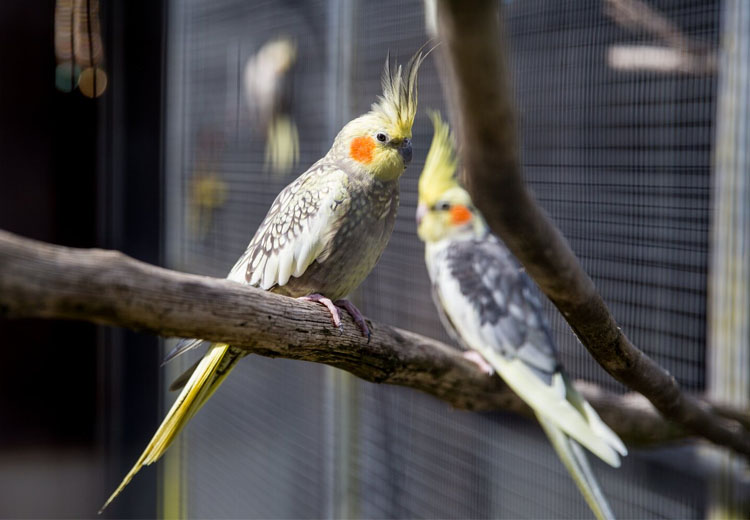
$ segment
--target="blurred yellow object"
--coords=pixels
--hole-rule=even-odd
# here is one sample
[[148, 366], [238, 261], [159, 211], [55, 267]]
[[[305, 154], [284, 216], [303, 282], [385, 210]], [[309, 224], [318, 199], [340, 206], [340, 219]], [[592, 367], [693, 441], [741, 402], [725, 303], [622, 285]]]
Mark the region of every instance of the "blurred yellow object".
[[191, 206], [190, 227], [193, 233], [200, 238], [204, 238], [209, 232], [211, 225], [214, 211], [220, 207], [225, 203], [227, 190], [226, 183], [222, 180], [217, 172], [211, 171], [207, 173], [196, 173], [191, 182]]
[[274, 118], [269, 126], [268, 130], [265, 155], [265, 160], [266, 166], [270, 168], [273, 173], [282, 174], [290, 171], [296, 164], [299, 159], [299, 140], [297, 128], [292, 118], [285, 114], [281, 114]]
[[82, 94], [90, 98], [102, 96], [107, 86], [107, 75], [101, 68], [95, 67], [88, 67], [81, 72], [78, 82], [78, 87]]

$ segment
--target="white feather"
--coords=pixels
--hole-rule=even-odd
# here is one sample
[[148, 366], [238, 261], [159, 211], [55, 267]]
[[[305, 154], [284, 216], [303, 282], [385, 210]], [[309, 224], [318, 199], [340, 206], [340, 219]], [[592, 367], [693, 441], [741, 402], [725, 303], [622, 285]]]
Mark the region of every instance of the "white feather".
[[299, 245], [296, 261], [296, 266], [294, 276], [298, 277], [302, 275], [310, 264], [314, 259], [314, 251], [315, 241], [317, 241], [317, 237], [313, 237], [304, 229], [301, 236], [297, 238]]
[[258, 268], [260, 269], [253, 270], [249, 280], [246, 282], [250, 285], [254, 286], [258, 286], [261, 282], [262, 277], [264, 272], [263, 269]]
[[288, 281], [291, 275], [292, 265], [294, 261], [294, 257], [293, 253], [290, 249], [284, 248], [279, 253], [278, 280], [278, 284], [281, 286], [285, 285]]
[[278, 253], [275, 252], [268, 255], [265, 262], [265, 266], [263, 270], [263, 276], [260, 285], [260, 289], [267, 290], [274, 286], [277, 282], [278, 277], [279, 257]]
[[227, 277], [227, 279], [240, 283], [246, 283], [245, 277], [247, 268], [247, 259], [246, 255], [243, 255], [234, 266]]
[[583, 405], [588, 421], [592, 428], [600, 437], [605, 438], [610, 445], [622, 456], [626, 456], [628, 451], [624, 444], [617, 434], [605, 423], [601, 419], [597, 413], [588, 402], [583, 401]]

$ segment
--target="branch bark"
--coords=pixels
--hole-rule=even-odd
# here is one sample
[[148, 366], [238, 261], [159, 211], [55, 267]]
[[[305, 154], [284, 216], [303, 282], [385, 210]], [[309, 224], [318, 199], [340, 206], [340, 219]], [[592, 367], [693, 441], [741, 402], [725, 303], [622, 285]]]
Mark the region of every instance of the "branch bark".
[[495, 0], [470, 0], [462, 1], [440, 0], [438, 7], [439, 35], [443, 42], [441, 48], [450, 73], [443, 79], [452, 82], [453, 102], [459, 119], [457, 127], [466, 186], [493, 231], [503, 239], [544, 292], [558, 308], [583, 344], [604, 369], [620, 382], [646, 396], [664, 416], [698, 435], [750, 457], [750, 436], [740, 423], [726, 414], [719, 414], [704, 402], [684, 393], [672, 376], [632, 344], [620, 329], [590, 278], [584, 271], [568, 244], [525, 188], [518, 153], [518, 143], [501, 20]]
[[[344, 316], [344, 329], [341, 333], [332, 326], [329, 315], [321, 306], [274, 294], [225, 280], [176, 272], [140, 262], [115, 251], [74, 249], [33, 241], [0, 230], [0, 318], [56, 318], [82, 320], [107, 325], [120, 326], [165, 336], [198, 337], [211, 341], [229, 343], [259, 355], [318, 362], [345, 370], [367, 381], [411, 387], [432, 395], [460, 409], [473, 410], [506, 410], [533, 416], [525, 404], [496, 377], [487, 377], [454, 348], [423, 336], [377, 323], [370, 323], [372, 338], [368, 344], [350, 318]], [[686, 437], [685, 429], [664, 419], [638, 394], [616, 395], [590, 384], [579, 383], [583, 394], [622, 438], [630, 444], [643, 445], [668, 442]]]

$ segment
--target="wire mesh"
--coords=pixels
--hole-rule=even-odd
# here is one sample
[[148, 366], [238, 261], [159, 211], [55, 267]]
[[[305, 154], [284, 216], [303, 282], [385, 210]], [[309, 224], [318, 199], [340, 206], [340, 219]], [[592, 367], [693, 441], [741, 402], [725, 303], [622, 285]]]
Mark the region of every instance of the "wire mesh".
[[[667, 369], [690, 391], [705, 388], [705, 315], [711, 144], [716, 75], [614, 69], [608, 58], [611, 46], [657, 44], [656, 38], [618, 24], [599, 1], [504, 1], [526, 179], [536, 197], [568, 239], [628, 336]], [[537, 425], [509, 414], [466, 414], [413, 391], [357, 382], [335, 386], [350, 399], [343, 409], [333, 403], [327, 369], [308, 364], [252, 357], [245, 360], [187, 428], [182, 440], [188, 513], [192, 517], [310, 518], [332, 515], [331, 497], [347, 496], [345, 516], [368, 518], [506, 518], [589, 518], [589, 510]], [[300, 172], [324, 153], [331, 141], [330, 115], [338, 98], [329, 89], [345, 89], [347, 118], [365, 111], [379, 92], [379, 75], [387, 50], [405, 59], [426, 40], [421, 2], [391, 1], [354, 3], [350, 32], [342, 31], [334, 2], [269, 2], [173, 0], [181, 43], [169, 51], [182, 101], [168, 110], [167, 119], [182, 122], [165, 141], [178, 159], [167, 172], [177, 188], [168, 193], [175, 209], [167, 229], [181, 229], [170, 256], [178, 268], [223, 277], [243, 250], [279, 190], [293, 177], [275, 177], [265, 171], [262, 138], [248, 121], [241, 80], [243, 63], [268, 39], [283, 32], [296, 38], [300, 55], [294, 79], [294, 115], [300, 132]], [[447, 341], [429, 296], [429, 284], [414, 223], [417, 181], [432, 133], [424, 108], [443, 108], [442, 95], [433, 62], [427, 61], [420, 76], [420, 109], [414, 129], [415, 159], [403, 177], [400, 212], [388, 250], [356, 295], [362, 311], [371, 318]], [[705, 477], [683, 467], [676, 457], [655, 457], [635, 451], [617, 471], [592, 459], [594, 470], [617, 516], [624, 518], [697, 518], [703, 516]], [[715, 49], [719, 30], [718, 2], [682, 0], [651, 2], [689, 38]], [[591, 359], [550, 305], [548, 314], [564, 361], [571, 375], [620, 389]], [[226, 199], [209, 212], [210, 224], [203, 236], [191, 229], [192, 181], [210, 170], [226, 185]], [[332, 448], [331, 414], [348, 415], [345, 452]], [[332, 86], [329, 72], [344, 51], [350, 56], [345, 81]]]

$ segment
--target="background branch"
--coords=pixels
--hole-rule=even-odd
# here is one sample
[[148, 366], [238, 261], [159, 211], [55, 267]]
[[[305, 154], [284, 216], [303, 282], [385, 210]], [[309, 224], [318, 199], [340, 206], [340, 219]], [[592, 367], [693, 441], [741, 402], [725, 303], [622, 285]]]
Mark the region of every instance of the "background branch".
[[643, 33], [663, 42], [663, 46], [645, 45], [611, 45], [608, 51], [608, 61], [610, 66], [623, 70], [646, 70], [668, 73], [679, 72], [691, 74], [700, 74], [715, 73], [717, 68], [717, 52], [705, 43], [691, 39], [673, 22], [662, 13], [642, 0], [604, 0], [604, 13], [619, 25], [635, 33]]
[[618, 326], [590, 278], [584, 271], [566, 241], [526, 190], [522, 176], [513, 105], [501, 23], [496, 0], [471, 0], [461, 1], [440, 0], [438, 4], [438, 25], [442, 51], [449, 72], [443, 80], [452, 81], [453, 105], [458, 116], [458, 133], [467, 188], [492, 229], [503, 239], [545, 293], [557, 307], [583, 344], [604, 369], [617, 380], [647, 397], [665, 416], [696, 434], [750, 457], [750, 435], [740, 423], [726, 414], [718, 414], [703, 402], [682, 392], [675, 379], [667, 372], [632, 344]]
[[[372, 340], [367, 343], [349, 317], [345, 315], [342, 334], [331, 325], [329, 314], [321, 306], [273, 294], [225, 280], [176, 272], [146, 264], [115, 251], [75, 249], [36, 242], [0, 230], [0, 318], [54, 318], [75, 319], [151, 332], [164, 336], [197, 337], [245, 348], [255, 354], [324, 363], [347, 371], [367, 381], [411, 387], [430, 394], [460, 409], [475, 410], [508, 410], [531, 416], [530, 410], [496, 377], [487, 377], [452, 347], [417, 334], [371, 322]], [[636, 394], [616, 395], [591, 384], [579, 383], [579, 388], [607, 422], [631, 445], [661, 443], [687, 437], [684, 429], [663, 419], [646, 400]]]

